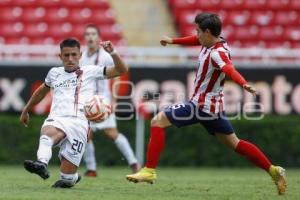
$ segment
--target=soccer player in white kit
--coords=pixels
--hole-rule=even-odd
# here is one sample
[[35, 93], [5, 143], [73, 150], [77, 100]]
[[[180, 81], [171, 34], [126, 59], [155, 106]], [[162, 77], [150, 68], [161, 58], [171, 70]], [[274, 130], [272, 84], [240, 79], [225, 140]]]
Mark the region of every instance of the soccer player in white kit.
[[57, 188], [68, 188], [74, 186], [81, 179], [77, 172], [77, 170], [83, 155], [87, 141], [87, 137], [89, 129], [89, 123], [84, 114], [83, 107], [86, 101], [94, 95], [94, 83], [96, 79], [113, 78], [127, 72], [127, 67], [117, 53], [110, 41], [101, 43], [103, 49], [110, 54], [114, 62], [114, 66], [105, 65], [97, 66], [93, 65], [83, 66], [79, 65], [79, 61], [82, 54], [80, 51], [80, 43], [74, 39], [67, 39], [60, 43], [60, 58], [64, 66], [58, 67], [53, 67], [48, 73], [43, 84], [36, 90], [24, 108], [20, 117], [20, 120], [26, 127], [29, 121], [29, 111], [44, 98], [49, 91], [53, 90], [53, 96], [50, 114], [42, 126], [37, 155], [37, 161], [25, 160], [24, 166], [27, 171], [34, 173], [45, 179], [49, 178], [50, 174], [47, 168], [48, 163], [52, 156], [52, 148], [55, 144], [60, 147], [59, 156], [61, 161], [60, 170], [60, 179], [51, 186]]
[[[126, 159], [133, 172], [137, 172], [140, 168], [136, 158], [130, 145], [125, 135], [124, 135], [118, 131], [115, 116], [113, 112], [108, 119], [103, 122], [97, 123], [91, 123], [91, 127], [93, 132], [103, 130], [105, 134], [108, 138], [112, 139], [117, 147]], [[87, 45], [87, 50], [83, 52], [83, 54], [80, 61], [81, 65], [114, 65], [112, 58], [99, 44], [101, 41], [99, 28], [93, 24], [87, 25], [84, 33], [84, 37]], [[91, 177], [97, 177], [96, 168], [95, 148], [92, 139], [92, 132], [86, 147], [86, 149], [83, 158], [86, 164], [87, 171], [86, 171], [85, 175]], [[105, 97], [107, 99], [113, 104], [114, 100], [114, 97], [111, 93], [109, 85], [109, 80], [102, 80], [100, 79], [94, 82], [95, 88], [95, 93]], [[116, 86], [115, 89], [119, 89]]]

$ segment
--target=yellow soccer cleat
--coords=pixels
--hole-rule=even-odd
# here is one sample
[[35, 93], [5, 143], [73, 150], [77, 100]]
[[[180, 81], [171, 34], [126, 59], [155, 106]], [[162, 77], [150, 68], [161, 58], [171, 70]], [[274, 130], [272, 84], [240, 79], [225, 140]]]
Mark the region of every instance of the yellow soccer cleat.
[[285, 173], [285, 169], [279, 166], [274, 166], [272, 165], [269, 170], [269, 174], [270, 174], [273, 180], [277, 187], [278, 193], [279, 195], [283, 195], [285, 192], [287, 187], [287, 183]]
[[128, 175], [126, 175], [126, 179], [131, 182], [137, 183], [140, 182], [146, 182], [152, 184], [157, 178], [156, 172], [155, 169], [144, 167], [138, 172], [134, 174]]

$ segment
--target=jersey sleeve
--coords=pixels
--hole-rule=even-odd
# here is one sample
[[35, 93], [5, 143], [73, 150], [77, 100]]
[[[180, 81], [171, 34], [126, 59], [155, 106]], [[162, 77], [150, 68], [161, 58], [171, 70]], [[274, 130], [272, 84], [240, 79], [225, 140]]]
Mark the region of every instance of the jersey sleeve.
[[48, 71], [50, 72], [48, 72], [44, 82], [46, 86], [52, 88], [53, 77], [54, 69], [53, 68]]
[[217, 50], [215, 50], [211, 52], [211, 61], [213, 66], [218, 69], [222, 69], [225, 65], [232, 64], [230, 57], [229, 59], [229, 54], [225, 51]]
[[100, 65], [93, 65], [92, 67], [91, 65], [91, 69], [90, 72], [93, 77], [97, 79], [106, 79], [106, 66]]
[[192, 46], [201, 45], [197, 36], [198, 35], [192, 35], [194, 36], [189, 36], [178, 38], [173, 38], [172, 41], [173, 44], [188, 45]]

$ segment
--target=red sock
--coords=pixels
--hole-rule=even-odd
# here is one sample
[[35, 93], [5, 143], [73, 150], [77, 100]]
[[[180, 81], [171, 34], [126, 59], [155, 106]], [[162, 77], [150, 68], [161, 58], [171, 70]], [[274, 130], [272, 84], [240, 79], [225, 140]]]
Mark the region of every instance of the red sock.
[[260, 149], [253, 144], [249, 142], [242, 140], [240, 140], [235, 150], [238, 153], [244, 156], [254, 164], [259, 167], [267, 171], [268, 171], [271, 165], [271, 163], [269, 160]]
[[165, 132], [163, 128], [157, 127], [151, 127], [151, 132], [150, 139], [148, 144], [147, 155], [146, 167], [149, 168], [156, 168], [159, 160], [160, 155], [164, 147], [165, 139]]

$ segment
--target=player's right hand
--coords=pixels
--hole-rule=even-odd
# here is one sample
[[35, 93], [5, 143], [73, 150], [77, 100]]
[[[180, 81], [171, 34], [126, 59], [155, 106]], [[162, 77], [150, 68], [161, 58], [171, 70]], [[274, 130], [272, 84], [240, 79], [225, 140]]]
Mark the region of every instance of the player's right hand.
[[27, 111], [23, 110], [20, 117], [20, 121], [26, 128], [28, 126], [29, 120], [29, 113]]
[[104, 41], [99, 44], [104, 48], [104, 49], [106, 52], [111, 53], [114, 51], [114, 47], [112, 43], [110, 42], [112, 41]]
[[248, 84], [244, 84], [246, 85], [243, 85], [243, 88], [247, 91], [251, 93], [253, 93], [251, 94], [255, 97], [257, 94], [257, 93], [256, 89], [252, 86]]
[[162, 46], [166, 46], [168, 44], [172, 44], [173, 42], [172, 38], [171, 38], [167, 36], [163, 36], [161, 40], [160, 39], [160, 43]]

